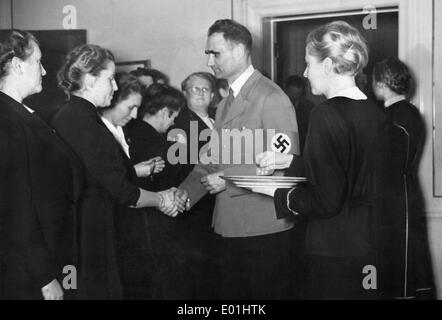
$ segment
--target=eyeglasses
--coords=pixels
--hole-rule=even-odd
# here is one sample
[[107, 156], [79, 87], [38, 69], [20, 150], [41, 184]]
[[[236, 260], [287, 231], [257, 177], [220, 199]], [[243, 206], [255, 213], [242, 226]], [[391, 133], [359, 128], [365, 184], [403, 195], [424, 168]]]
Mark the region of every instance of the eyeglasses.
[[189, 91], [193, 94], [198, 94], [196, 93], [200, 94], [202, 93], [204, 94], [212, 91], [208, 88], [202, 87], [204, 88], [196, 87], [192, 87], [187, 89]]

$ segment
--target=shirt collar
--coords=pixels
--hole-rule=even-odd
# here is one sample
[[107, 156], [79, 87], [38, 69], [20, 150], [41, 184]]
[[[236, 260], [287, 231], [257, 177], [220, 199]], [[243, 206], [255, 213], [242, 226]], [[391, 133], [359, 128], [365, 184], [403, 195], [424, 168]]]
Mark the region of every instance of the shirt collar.
[[346, 97], [350, 99], [357, 100], [367, 100], [367, 96], [356, 86], [352, 86], [354, 87], [347, 88], [340, 91], [335, 94], [331, 97], [329, 98], [338, 97]]
[[396, 103], [403, 100], [406, 100], [406, 97], [403, 95], [397, 95], [399, 96], [395, 96], [389, 99], [384, 102], [384, 106], [387, 108]]
[[235, 98], [239, 93], [241, 89], [253, 73], [255, 69], [254, 68], [251, 64], [231, 85], [230, 88], [233, 90], [233, 94]]

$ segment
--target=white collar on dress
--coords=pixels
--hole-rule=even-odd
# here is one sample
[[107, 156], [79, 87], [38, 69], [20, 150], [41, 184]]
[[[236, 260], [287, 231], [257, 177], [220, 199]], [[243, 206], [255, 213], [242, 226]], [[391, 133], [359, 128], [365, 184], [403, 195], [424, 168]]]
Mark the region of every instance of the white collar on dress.
[[230, 88], [233, 90], [233, 94], [235, 98], [239, 93], [241, 89], [253, 73], [255, 69], [254, 68], [251, 64], [231, 85]]
[[25, 109], [31, 113], [32, 115], [34, 112], [34, 110], [30, 108], [23, 104], [22, 104], [25, 108]]
[[102, 115], [101, 118], [103, 122], [116, 139], [122, 147], [127, 156], [130, 158], [129, 151], [129, 147], [125, 139], [124, 131], [123, 130], [121, 126], [116, 126], [104, 117]]
[[347, 88], [340, 91], [334, 94], [333, 96], [329, 97], [329, 99], [335, 97], [346, 97], [350, 99], [357, 100], [367, 100], [367, 96], [356, 86], [352, 86], [354, 87]]
[[387, 108], [396, 103], [403, 100], [406, 100], [406, 97], [403, 95], [397, 95], [399, 96], [395, 96], [389, 99], [384, 102], [384, 106]]

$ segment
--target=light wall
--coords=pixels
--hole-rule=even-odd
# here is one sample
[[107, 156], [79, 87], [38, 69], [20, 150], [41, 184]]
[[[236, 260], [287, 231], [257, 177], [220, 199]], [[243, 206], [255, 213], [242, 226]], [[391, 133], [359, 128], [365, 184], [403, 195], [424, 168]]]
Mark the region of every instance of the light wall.
[[11, 24], [11, 0], [0, 0], [0, 29], [5, 29], [10, 28]]
[[[77, 10], [77, 29], [87, 29], [89, 43], [94, 43], [109, 48], [116, 56], [118, 61], [150, 59], [153, 68], [159, 69], [170, 77], [172, 85], [179, 86], [182, 80], [190, 73], [196, 71], [209, 71], [204, 53], [207, 29], [216, 19], [231, 17], [231, 0], [225, 0], [126, 0], [32, 0], [13, 0], [13, 20], [14, 28], [33, 30], [56, 29], [63, 29], [64, 7], [72, 4]], [[0, 0], [0, 4], [4, 2], [9, 4], [10, 0]]]

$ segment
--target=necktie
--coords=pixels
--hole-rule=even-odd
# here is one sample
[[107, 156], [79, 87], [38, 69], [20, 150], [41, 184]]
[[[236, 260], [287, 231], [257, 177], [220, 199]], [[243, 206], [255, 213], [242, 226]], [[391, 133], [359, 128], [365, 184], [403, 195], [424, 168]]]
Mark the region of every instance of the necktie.
[[222, 118], [223, 120], [226, 116], [234, 100], [233, 90], [230, 87], [229, 90], [229, 94], [226, 99], [226, 103], [225, 103], [222, 115], [221, 119]]

